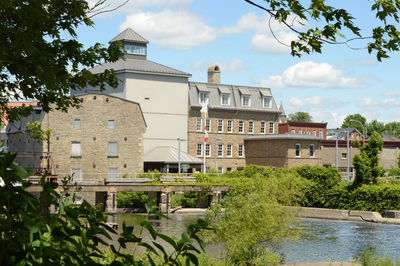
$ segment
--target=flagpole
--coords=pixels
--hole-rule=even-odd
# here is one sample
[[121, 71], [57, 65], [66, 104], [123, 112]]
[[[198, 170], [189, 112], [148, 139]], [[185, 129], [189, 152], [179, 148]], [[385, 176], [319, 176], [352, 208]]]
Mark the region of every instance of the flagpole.
[[[203, 157], [203, 173], [206, 173], [206, 145], [208, 137], [206, 125], [207, 114], [208, 110], [208, 101], [205, 102], [201, 104], [202, 106], [201, 111], [202, 117], [204, 112], [204, 132]], [[206, 138], [207, 136], [207, 140]]]

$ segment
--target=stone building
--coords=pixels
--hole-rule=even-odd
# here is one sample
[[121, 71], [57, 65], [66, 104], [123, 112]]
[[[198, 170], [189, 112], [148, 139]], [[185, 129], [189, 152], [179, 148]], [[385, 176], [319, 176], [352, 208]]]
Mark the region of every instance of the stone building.
[[309, 135], [279, 134], [277, 135], [255, 136], [249, 136], [245, 137], [246, 159], [246, 164], [253, 164], [267, 166], [274, 168], [280, 168], [282, 167], [287, 168], [308, 165], [322, 166], [321, 155], [321, 143], [322, 139], [318, 137]]
[[[46, 113], [41, 110], [40, 106], [36, 107], [31, 115], [16, 122], [8, 125], [9, 151], [18, 153], [16, 161], [22, 166], [36, 170], [39, 175], [46, 171], [61, 177], [72, 174], [75, 181], [99, 181], [108, 178], [113, 178], [142, 171], [144, 154], [143, 147], [143, 136], [146, 130], [146, 123], [138, 103], [99, 93], [91, 93], [78, 96], [82, 101], [80, 109], [70, 108], [67, 113], [56, 110]], [[26, 123], [40, 120], [43, 131], [50, 128], [52, 132], [49, 144], [32, 139], [26, 130]]]
[[[269, 88], [254, 87], [220, 84], [220, 75], [221, 71], [219, 66], [215, 65], [208, 68], [208, 83], [194, 82], [189, 82], [189, 108], [188, 131], [188, 153], [201, 159], [205, 154], [206, 160], [206, 169], [214, 168], [214, 154], [216, 154], [216, 168], [221, 172], [235, 170], [243, 168], [246, 164], [246, 154], [244, 142], [244, 138], [249, 135], [269, 135], [278, 133], [278, 120], [281, 112], [277, 106]], [[208, 103], [208, 111], [206, 115], [200, 111], [204, 103]], [[208, 141], [204, 146], [205, 129], [208, 134]]]

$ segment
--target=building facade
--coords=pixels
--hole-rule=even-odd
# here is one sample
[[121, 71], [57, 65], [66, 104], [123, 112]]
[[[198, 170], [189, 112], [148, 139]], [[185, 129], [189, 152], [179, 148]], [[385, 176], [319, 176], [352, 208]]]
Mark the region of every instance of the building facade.
[[279, 123], [279, 134], [287, 134], [308, 135], [321, 138], [324, 139], [326, 138], [326, 129], [327, 123], [304, 122], [291, 121], [286, 121], [288, 122]]
[[[19, 153], [15, 161], [22, 166], [36, 170], [38, 175], [46, 172], [57, 175], [61, 178], [72, 174], [75, 181], [97, 181], [112, 178], [120, 177], [125, 174], [129, 175], [142, 170], [144, 154], [143, 147], [143, 136], [146, 130], [146, 123], [138, 103], [103, 94], [91, 93], [79, 96], [82, 102], [80, 109], [70, 108], [67, 113], [55, 110], [45, 114], [40, 107], [36, 107], [32, 114], [15, 123], [8, 125], [9, 151]], [[41, 130], [46, 131], [49, 127], [52, 131], [49, 144], [33, 139], [27, 131], [26, 123], [41, 121]]]
[[[189, 108], [188, 131], [188, 153], [199, 158], [206, 157], [206, 169], [216, 168], [221, 172], [235, 170], [243, 168], [246, 164], [246, 154], [244, 142], [245, 136], [252, 135], [270, 135], [278, 133], [278, 121], [280, 112], [276, 105], [275, 101], [269, 88], [252, 87], [220, 84], [220, 68], [215, 65], [208, 68], [208, 83], [193, 82], [189, 82]], [[207, 131], [208, 137], [208, 141], [204, 144], [204, 139], [205, 135], [204, 131]], [[207, 113], [201, 112], [202, 106], [207, 105]]]

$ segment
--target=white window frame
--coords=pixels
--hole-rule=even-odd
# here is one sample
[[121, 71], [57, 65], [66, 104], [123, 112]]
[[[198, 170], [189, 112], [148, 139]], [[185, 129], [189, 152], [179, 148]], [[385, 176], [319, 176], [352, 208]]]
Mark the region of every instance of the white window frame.
[[341, 155], [341, 159], [343, 159], [343, 160], [347, 159], [347, 152], [342, 152]]
[[224, 123], [223, 119], [218, 119], [218, 132], [221, 133], [224, 131], [224, 124], [223, 121]]
[[[71, 168], [71, 171], [72, 181], [81, 181], [82, 179], [82, 169], [80, 168]], [[75, 172], [79, 172], [79, 178], [76, 178], [74, 174]]]
[[197, 132], [201, 132], [202, 130], [202, 119], [201, 117], [197, 117], [196, 120], [196, 130]]
[[[272, 98], [267, 96], [264, 96], [263, 99], [263, 108], [271, 108], [272, 106]], [[266, 105], [266, 102], [267, 98], [269, 100], [268, 103], [270, 104]]]
[[233, 128], [233, 120], [227, 120], [227, 131], [228, 133], [232, 133], [233, 131], [232, 132]]
[[228, 157], [232, 157], [232, 149], [233, 145], [231, 144], [227, 144], [226, 152], [227, 156]]
[[315, 145], [314, 144], [310, 144], [309, 149], [309, 154], [310, 158], [315, 158]]
[[[275, 130], [275, 125], [273, 121], [270, 121], [269, 124], [269, 134], [274, 134]], [[272, 124], [272, 128], [271, 126]]]
[[319, 134], [320, 138], [323, 138], [324, 137], [323, 130], [319, 130]]
[[[251, 105], [251, 95], [241, 95], [241, 103], [242, 107], [250, 107]], [[248, 99], [247, 104], [244, 103], [246, 103], [245, 99]]]
[[[118, 178], [119, 174], [118, 172], [118, 168], [116, 167], [109, 167], [108, 170], [108, 176], [106, 176], [110, 179]], [[116, 173], [111, 171], [115, 171], [116, 169]]]
[[197, 149], [196, 152], [197, 156], [202, 156], [203, 152], [203, 144], [202, 143], [198, 143], [197, 145]]
[[291, 134], [296, 134], [296, 129], [294, 128], [291, 129]]
[[218, 172], [222, 174], [223, 173], [223, 169], [225, 169], [221, 166], [218, 166]]
[[238, 156], [240, 157], [244, 157], [244, 145], [243, 144], [239, 144], [238, 147]]
[[262, 134], [266, 134], [266, 122], [264, 121], [260, 121], [260, 133]]
[[209, 102], [209, 93], [207, 92], [199, 92], [199, 102], [200, 104], [204, 103]]
[[75, 119], [74, 120], [73, 125], [74, 129], [81, 129], [81, 119], [77, 118]]
[[298, 132], [299, 135], [303, 134], [302, 129], [303, 128], [299, 128], [298, 131]]
[[313, 136], [317, 136], [317, 132], [316, 129], [313, 129]]
[[[110, 158], [118, 158], [118, 142], [114, 141], [109, 141], [108, 144], [108, 148], [107, 152], [108, 150], [107, 156]], [[112, 145], [116, 144], [114, 145], [116, 145], [116, 151], [115, 155], [114, 153], [110, 153], [111, 144]]]
[[206, 157], [210, 157], [211, 155], [211, 144], [207, 143], [206, 142], [205, 149], [205, 155]]
[[115, 120], [113, 119], [109, 119], [108, 122], [108, 129], [115, 129]]
[[205, 129], [206, 127], [207, 132], [211, 132], [211, 119], [210, 118], [206, 118], [205, 125]]
[[[73, 157], [81, 157], [82, 155], [82, 149], [81, 142], [77, 141], [72, 141], [71, 144], [71, 151], [70, 156]], [[78, 152], [73, 152], [76, 150]], [[79, 152], [78, 150], [79, 148]]]
[[295, 157], [300, 158], [301, 156], [301, 145], [300, 143], [296, 143], [295, 146]]
[[[221, 105], [230, 105], [230, 94], [228, 93], [221, 93], [221, 95], [220, 99]], [[226, 103], [224, 103], [224, 100], [226, 100]], [[228, 98], [225, 98], [226, 97]]]
[[239, 120], [238, 123], [238, 132], [240, 133], [244, 133], [244, 121], [243, 120]]
[[217, 155], [217, 157], [221, 157], [219, 158], [223, 157], [223, 146], [225, 145], [222, 144], [218, 144]]
[[254, 121], [253, 120], [249, 120], [249, 126], [248, 131], [249, 129], [249, 134], [254, 134]]

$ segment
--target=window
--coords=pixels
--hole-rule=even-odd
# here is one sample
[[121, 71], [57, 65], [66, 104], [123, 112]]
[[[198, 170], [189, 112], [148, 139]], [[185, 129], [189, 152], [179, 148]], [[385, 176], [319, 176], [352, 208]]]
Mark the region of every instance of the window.
[[26, 144], [24, 141], [22, 147], [22, 152], [26, 152]]
[[208, 117], [206, 120], [206, 126], [205, 124], [207, 132], [210, 132], [211, 130], [211, 121]]
[[76, 141], [72, 141], [74, 142], [71, 142], [71, 157], [81, 157], [82, 155], [81, 147], [81, 143]]
[[211, 146], [210, 144], [206, 144], [205, 149], [205, 154], [208, 158], [210, 156], [210, 152]]
[[293, 134], [297, 133], [296, 132], [296, 131], [293, 127], [291, 130], [292, 135]]
[[118, 168], [108, 168], [108, 178], [118, 178]]
[[261, 121], [260, 124], [260, 132], [263, 134], [265, 134], [265, 128], [266, 124], [265, 121]]
[[232, 133], [232, 125], [233, 121], [232, 120], [228, 120], [227, 123], [227, 131], [228, 133]]
[[110, 129], [114, 129], [115, 127], [115, 120], [108, 120], [108, 128]]
[[347, 159], [347, 153], [341, 153], [341, 158], [343, 159]]
[[127, 54], [146, 55], [146, 50], [144, 46], [140, 46], [136, 45], [126, 44], [125, 46], [125, 50]]
[[310, 144], [309, 151], [309, 155], [310, 157], [314, 157], [314, 144]]
[[313, 129], [313, 136], [317, 136], [316, 131], [317, 130]]
[[118, 143], [116, 142], [108, 142], [108, 157], [109, 157], [113, 158], [118, 157]]
[[244, 131], [244, 121], [243, 120], [239, 120], [238, 124], [239, 122], [238, 129], [239, 133], [243, 133]]
[[218, 167], [218, 171], [219, 173], [223, 173], [223, 167]]
[[37, 142], [33, 141], [33, 152], [36, 152], [37, 150], [36, 143]]
[[81, 129], [81, 120], [79, 119], [74, 119], [74, 129]]
[[208, 165], [206, 168], [206, 172], [207, 174], [210, 170], [210, 167]]
[[297, 157], [301, 157], [301, 145], [300, 144], [296, 144], [295, 149], [296, 158]]
[[263, 97], [263, 107], [266, 108], [271, 108], [271, 102], [272, 104], [271, 97]]
[[243, 157], [244, 154], [243, 149], [243, 144], [239, 144], [238, 149], [238, 155], [239, 157]]
[[274, 132], [274, 122], [269, 122], [269, 134], [273, 134]]
[[72, 180], [75, 181], [81, 181], [82, 179], [81, 168], [72, 168], [71, 171]]
[[223, 119], [218, 119], [218, 132], [223, 132]]
[[251, 99], [250, 95], [242, 95], [241, 98], [242, 106], [246, 107], [250, 107], [251, 105]]
[[199, 95], [199, 102], [200, 104], [204, 103], [209, 102], [209, 93], [207, 92], [200, 92]]
[[232, 171], [232, 167], [227, 167], [227, 172]]
[[249, 123], [249, 133], [252, 134], [254, 133], [254, 121], [250, 120]]
[[223, 144], [218, 144], [218, 157], [223, 157]]
[[227, 157], [232, 157], [232, 144], [227, 144], [227, 152], [226, 150], [227, 154]]
[[196, 131], [201, 132], [202, 130], [202, 119], [201, 117], [197, 117], [196, 122]]
[[226, 94], [224, 93], [222, 94], [221, 95], [221, 105], [229, 105], [230, 103], [230, 94]]
[[302, 128], [298, 129], [298, 134], [300, 134], [301, 136], [302, 132], [302, 129], [300, 129]]
[[202, 145], [203, 144], [199, 143], [197, 145], [197, 153], [196, 151], [197, 156], [201, 156], [202, 154]]
[[322, 139], [324, 137], [323, 134], [323, 130], [321, 130], [319, 131], [319, 135]]

